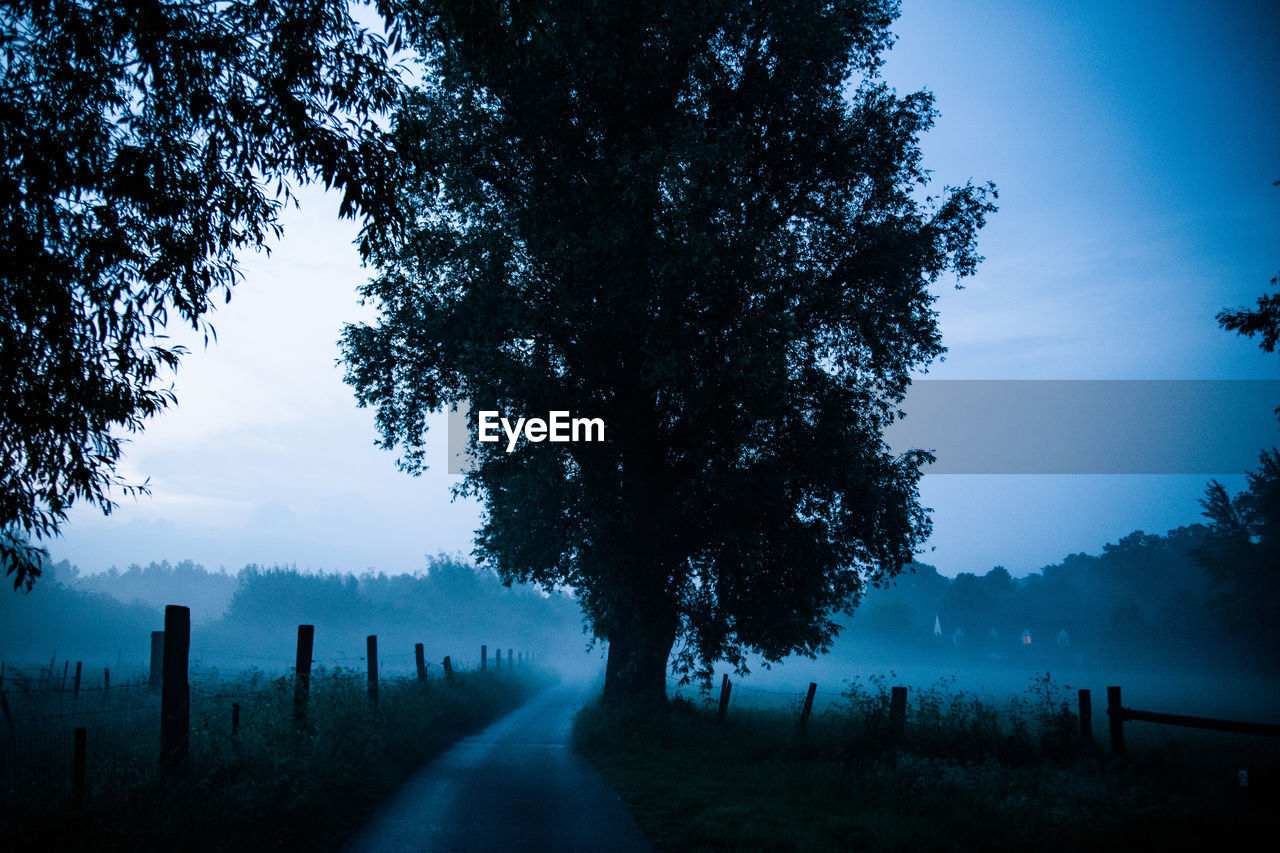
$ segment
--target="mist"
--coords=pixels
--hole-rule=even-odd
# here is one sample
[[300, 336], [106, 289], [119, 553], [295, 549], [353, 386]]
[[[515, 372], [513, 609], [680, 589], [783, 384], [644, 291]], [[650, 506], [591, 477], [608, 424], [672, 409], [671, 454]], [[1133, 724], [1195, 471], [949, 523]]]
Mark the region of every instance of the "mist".
[[[748, 704], [755, 689], [766, 704], [778, 695], [801, 694], [810, 680], [819, 684], [818, 706], [837, 701], [850, 683], [884, 676], [919, 689], [946, 682], [999, 702], [1025, 692], [1033, 678], [1047, 674], [1062, 686], [1100, 688], [1113, 683], [1138, 684], [1153, 700], [1186, 713], [1280, 719], [1280, 691], [1275, 650], [1248, 629], [1255, 617], [1216, 590], [1194, 552], [1205, 545], [1206, 527], [1197, 523], [1157, 535], [1136, 531], [1094, 554], [1077, 553], [1018, 578], [1000, 566], [947, 578], [927, 563], [915, 562], [887, 584], [869, 586], [855, 608], [837, 618], [843, 628], [829, 651], [814, 658], [791, 656], [775, 663], [752, 657], [740, 670], [721, 664], [712, 679], [667, 677], [671, 696], [705, 697], [727, 672]], [[149, 665], [151, 632], [162, 628], [165, 604], [185, 604], [192, 613], [192, 665], [230, 675], [252, 669], [279, 675], [291, 671], [298, 624], [315, 625], [315, 662], [322, 667], [361, 667], [368, 634], [379, 636], [380, 668], [390, 675], [413, 672], [415, 643], [423, 643], [430, 673], [449, 655], [456, 667], [478, 668], [483, 645], [491, 666], [498, 651], [529, 657], [573, 680], [599, 680], [607, 647], [591, 638], [572, 590], [549, 593], [517, 584], [510, 586], [461, 556], [438, 554], [412, 574], [304, 572], [293, 566], [246, 566], [237, 572], [212, 571], [187, 559], [84, 574], [66, 560], [47, 565], [41, 581], [30, 594], [0, 596], [0, 653], [12, 677], [61, 661], [82, 661], [91, 668], [142, 675]]]

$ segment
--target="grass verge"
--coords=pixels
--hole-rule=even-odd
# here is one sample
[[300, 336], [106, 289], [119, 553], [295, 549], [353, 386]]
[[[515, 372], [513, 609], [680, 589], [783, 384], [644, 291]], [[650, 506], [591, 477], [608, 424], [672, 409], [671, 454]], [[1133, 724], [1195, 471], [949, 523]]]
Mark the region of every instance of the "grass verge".
[[[113, 756], [110, 774], [90, 782], [84, 804], [76, 807], [63, 792], [40, 799], [6, 797], [0, 804], [0, 832], [6, 850], [237, 851], [338, 850], [367, 817], [417, 769], [453, 743], [522, 703], [550, 679], [513, 671], [458, 672], [451, 683], [436, 681], [425, 687], [414, 679], [383, 680], [376, 709], [370, 702], [363, 677], [347, 669], [314, 674], [306, 722], [300, 726], [295, 723], [292, 680], [253, 674], [223, 683], [197, 703], [200, 688], [193, 684], [191, 751], [186, 771], [175, 777], [164, 777], [156, 766], [158, 730], [151, 724], [119, 736], [126, 754]], [[239, 705], [239, 729], [230, 733], [231, 703]], [[88, 764], [99, 761], [91, 732]]]
[[659, 850], [684, 851], [1218, 849], [1256, 837], [1275, 837], [1277, 818], [1274, 799], [1262, 803], [1242, 799], [1222, 774], [1205, 773], [1168, 748], [1153, 749], [1120, 763], [1071, 737], [1071, 719], [1045, 679], [1036, 683], [1034, 699], [1001, 713], [971, 695], [925, 690], [912, 706], [904, 743], [887, 742], [887, 691], [851, 689], [842, 708], [815, 717], [803, 735], [787, 710], [734, 711], [719, 725], [713, 711], [679, 700], [650, 716], [596, 702], [583, 710], [575, 721], [575, 741], [616, 788]]

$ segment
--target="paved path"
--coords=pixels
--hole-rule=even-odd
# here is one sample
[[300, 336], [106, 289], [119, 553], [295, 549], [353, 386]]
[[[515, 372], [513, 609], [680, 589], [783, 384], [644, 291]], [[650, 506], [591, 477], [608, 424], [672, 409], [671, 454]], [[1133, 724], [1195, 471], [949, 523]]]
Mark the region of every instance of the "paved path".
[[591, 695], [583, 686], [561, 686], [547, 691], [478, 734], [463, 740], [419, 772], [384, 806], [346, 848], [346, 853], [407, 853], [415, 851], [473, 851], [486, 853], [556, 851], [608, 851], [612, 853], [652, 853], [652, 849], [616, 795], [584, 758], [574, 752], [569, 742], [573, 714]]

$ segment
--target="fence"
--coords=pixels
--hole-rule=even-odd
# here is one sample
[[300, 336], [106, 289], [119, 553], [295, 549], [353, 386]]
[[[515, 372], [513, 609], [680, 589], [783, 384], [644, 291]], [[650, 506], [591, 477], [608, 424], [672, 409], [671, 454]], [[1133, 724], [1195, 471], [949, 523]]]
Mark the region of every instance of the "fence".
[[1137, 721], [1217, 731], [1272, 737], [1280, 737], [1280, 725], [1225, 720], [1142, 710], [1123, 707], [1121, 686], [1109, 686], [1107, 690], [1109, 726], [1112, 752], [1120, 757], [1126, 753], [1123, 724], [1128, 721]]
[[[357, 673], [346, 658], [330, 659], [339, 666], [313, 673], [314, 626], [300, 625], [292, 678], [256, 674], [230, 683], [217, 674], [191, 673], [189, 610], [171, 605], [165, 611], [165, 630], [152, 633], [150, 667], [87, 671], [82, 662], [58, 661], [55, 654], [47, 667], [19, 667], [0, 661], [0, 801], [11, 807], [33, 802], [62, 809], [82, 804], [87, 795], [128, 790], [161, 771], [178, 773], [194, 753], [203, 760], [234, 752], [244, 732], [271, 728], [274, 736], [307, 725], [310, 707], [317, 701], [348, 705], [357, 703], [361, 685], [374, 712], [386, 698], [381, 692], [377, 635], [369, 635], [366, 644], [366, 673]], [[413, 679], [427, 689], [429, 667], [422, 642], [411, 651], [392, 656], [414, 659]], [[507, 669], [534, 661], [533, 653], [507, 649]], [[441, 682], [451, 682], [456, 672], [452, 657], [443, 657]]]
[[[1225, 732], [1280, 738], [1280, 725], [1226, 720], [1125, 708], [1122, 703], [1120, 686], [1108, 686], [1107, 691], [1110, 740], [1112, 753], [1122, 757], [1126, 752], [1123, 727], [1124, 722], [1136, 721]], [[908, 690], [906, 686], [891, 686], [887, 698], [887, 738], [892, 742], [902, 742], [908, 730], [907, 707]], [[818, 685], [810, 682], [806, 692], [737, 687], [748, 692], [790, 697], [793, 709], [798, 716], [797, 727], [801, 732], [805, 730], [811, 717]], [[1090, 747], [1094, 741], [1091, 690], [1081, 689], [1077, 691], [1075, 716], [1081, 747]], [[726, 672], [722, 677], [716, 709], [717, 721], [725, 722], [735, 686]]]

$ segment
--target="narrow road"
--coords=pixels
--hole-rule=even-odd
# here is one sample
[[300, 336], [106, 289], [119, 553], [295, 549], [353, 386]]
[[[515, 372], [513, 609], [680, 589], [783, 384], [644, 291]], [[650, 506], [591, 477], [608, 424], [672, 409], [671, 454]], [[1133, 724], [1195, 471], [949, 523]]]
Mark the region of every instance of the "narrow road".
[[421, 851], [473, 851], [486, 853], [556, 851], [607, 851], [614, 853], [652, 853], [652, 849], [618, 797], [584, 758], [574, 752], [569, 741], [572, 717], [591, 694], [589, 687], [574, 685], [550, 689], [480, 733], [463, 740], [419, 772], [377, 812], [346, 848], [346, 853], [407, 853]]

